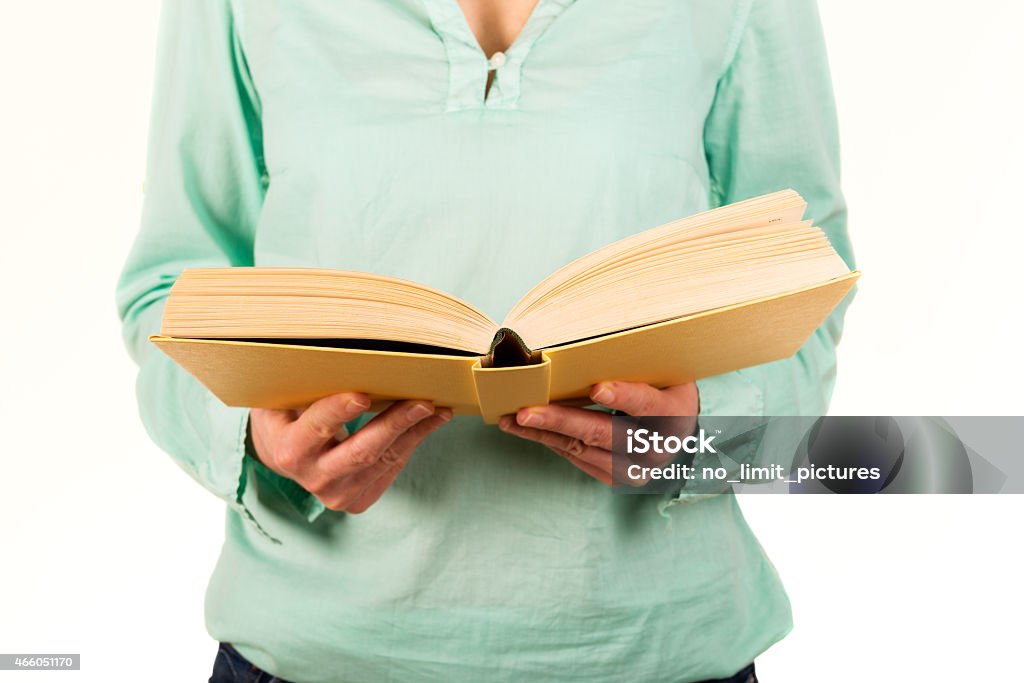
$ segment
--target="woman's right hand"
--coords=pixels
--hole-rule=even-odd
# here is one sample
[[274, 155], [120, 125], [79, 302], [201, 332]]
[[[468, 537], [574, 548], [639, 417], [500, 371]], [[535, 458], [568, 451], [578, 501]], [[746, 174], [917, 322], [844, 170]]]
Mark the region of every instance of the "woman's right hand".
[[252, 409], [250, 416], [251, 439], [259, 460], [275, 473], [294, 480], [332, 510], [362, 513], [377, 501], [405, 466], [413, 452], [427, 436], [453, 417], [449, 408], [436, 408], [429, 402], [413, 400], [397, 402], [375, 417], [350, 437], [343, 425], [363, 414], [371, 405], [366, 394], [346, 393], [322, 398], [303, 411]]

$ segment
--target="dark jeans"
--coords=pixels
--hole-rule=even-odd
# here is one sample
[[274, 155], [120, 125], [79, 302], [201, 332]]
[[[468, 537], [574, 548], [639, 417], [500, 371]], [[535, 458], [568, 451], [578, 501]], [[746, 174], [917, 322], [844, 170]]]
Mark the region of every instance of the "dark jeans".
[[[208, 683], [288, 683], [261, 670], [249, 662], [229, 644], [221, 643], [214, 665], [214, 671]], [[717, 679], [704, 683], [758, 683], [753, 663], [731, 677], [723, 679]]]
[[214, 664], [213, 672], [208, 683], [289, 683], [264, 671], [251, 663], [229, 644], [221, 642]]

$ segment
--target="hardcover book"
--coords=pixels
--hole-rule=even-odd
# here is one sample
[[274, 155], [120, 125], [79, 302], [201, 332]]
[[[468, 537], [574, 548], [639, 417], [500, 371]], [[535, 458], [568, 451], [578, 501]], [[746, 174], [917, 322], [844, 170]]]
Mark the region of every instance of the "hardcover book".
[[593, 383], [609, 380], [636, 381], [666, 387], [792, 356], [851, 289], [860, 273], [849, 269], [820, 229], [804, 218], [806, 204], [797, 192], [786, 190], [708, 211], [641, 232], [597, 250], [559, 269], [526, 293], [500, 324], [457, 297], [421, 284], [384, 275], [320, 269], [259, 267], [185, 269], [166, 301], [160, 334], [150, 340], [229, 406], [300, 409], [325, 396], [344, 391], [366, 392], [374, 402], [371, 411], [405, 398], [425, 399], [492, 423], [522, 407], [558, 401], [584, 403]]

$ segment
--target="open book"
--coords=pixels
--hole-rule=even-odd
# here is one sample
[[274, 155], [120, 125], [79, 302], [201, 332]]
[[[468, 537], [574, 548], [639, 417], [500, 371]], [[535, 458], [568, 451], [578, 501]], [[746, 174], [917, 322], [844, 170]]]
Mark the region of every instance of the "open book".
[[420, 398], [492, 421], [523, 406], [586, 398], [592, 383], [615, 379], [671, 386], [793, 355], [849, 291], [859, 274], [846, 266], [821, 230], [802, 218], [807, 205], [797, 192], [787, 190], [733, 204], [641, 232], [588, 254], [550, 275], [522, 297], [500, 324], [453, 295], [413, 282], [370, 273], [294, 268], [202, 268], [185, 270], [172, 289], [164, 312], [161, 334], [150, 339], [229, 406], [300, 408], [324, 396], [343, 391], [368, 392], [378, 408], [395, 399]]

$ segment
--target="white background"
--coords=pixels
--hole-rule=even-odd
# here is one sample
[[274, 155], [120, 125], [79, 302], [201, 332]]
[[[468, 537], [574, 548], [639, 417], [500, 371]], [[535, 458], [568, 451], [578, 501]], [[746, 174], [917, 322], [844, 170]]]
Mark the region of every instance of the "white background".
[[[139, 218], [157, 10], [153, 1], [64, 2], [8, 3], [0, 10], [0, 392], [0, 652], [82, 652], [84, 671], [58, 674], [0, 672], [0, 680], [206, 680], [216, 646], [203, 629], [202, 596], [222, 538], [222, 506], [151, 445], [135, 415], [133, 367], [122, 349], [113, 302], [114, 282]], [[976, 0], [972, 3], [822, 0], [841, 119], [845, 181], [856, 253], [865, 275], [849, 315], [834, 414], [1024, 414], [1020, 328], [1024, 102], [1021, 95], [1024, 7], [1011, 0]], [[788, 585], [795, 609], [796, 630], [757, 662], [764, 681], [1012, 680], [1020, 675], [1024, 497], [847, 498], [747, 496], [742, 505]]]

